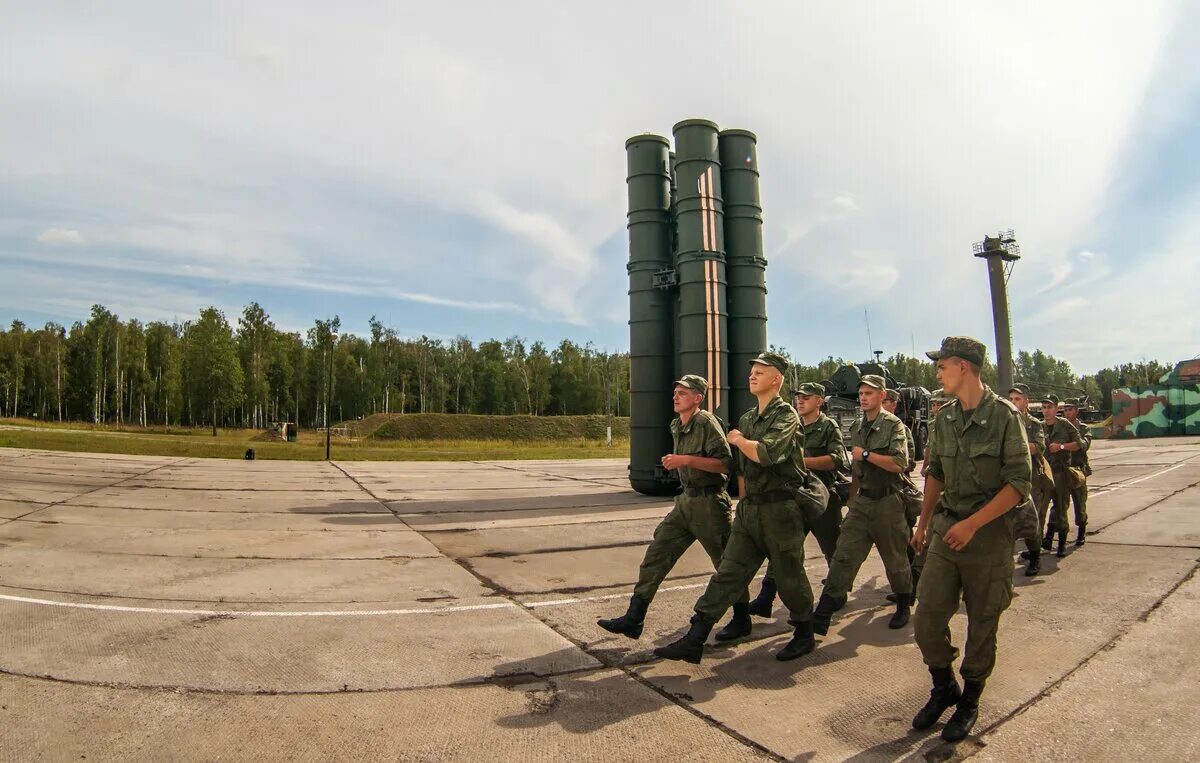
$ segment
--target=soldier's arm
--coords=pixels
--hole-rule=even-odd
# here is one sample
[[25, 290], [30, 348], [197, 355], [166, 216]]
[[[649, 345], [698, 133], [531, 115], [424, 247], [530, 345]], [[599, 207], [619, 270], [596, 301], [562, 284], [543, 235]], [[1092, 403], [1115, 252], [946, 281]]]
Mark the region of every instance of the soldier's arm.
[[1038, 425], [1035, 429], [1034, 441], [1029, 443], [1030, 447], [1030, 452], [1032, 456], [1041, 456], [1046, 450], [1046, 437], [1044, 427]]
[[745, 457], [761, 465], [773, 465], [781, 463], [793, 454], [799, 429], [799, 418], [792, 410], [777, 417], [761, 440], [755, 441], [743, 438], [734, 443]]
[[[886, 450], [878, 450], [870, 451], [868, 463], [891, 473], [898, 474], [906, 471], [909, 463], [907, 437], [903, 426], [898, 423], [894, 423]], [[863, 458], [867, 458], [866, 453]]]
[[1084, 425], [1079, 428], [1081, 439], [1082, 450], [1085, 452], [1089, 451], [1093, 440], [1090, 427]]
[[940, 500], [943, 490], [943, 482], [927, 471], [924, 483], [921, 512], [912, 536], [910, 543], [918, 553], [923, 553], [926, 543], [926, 535], [928, 526], [935, 508]]
[[1067, 428], [1071, 431], [1072, 439], [1062, 445], [1062, 449], [1071, 452], [1085, 450], [1083, 441], [1078, 429], [1074, 425], [1068, 422], [1069, 426]]
[[702, 454], [689, 456], [687, 466], [701, 471], [720, 474], [729, 474], [732, 469], [732, 455], [727, 441], [715, 420], [705, 418], [705, 441]]
[[[803, 461], [806, 468], [818, 471], [832, 471], [837, 469], [837, 462], [832, 454], [840, 450], [844, 453], [841, 443], [840, 433], [835, 426], [831, 426], [826, 422], [824, 427], [826, 441], [824, 446], [830, 455], [814, 456], [806, 456]], [[838, 431], [837, 444], [833, 443], [830, 431]]]

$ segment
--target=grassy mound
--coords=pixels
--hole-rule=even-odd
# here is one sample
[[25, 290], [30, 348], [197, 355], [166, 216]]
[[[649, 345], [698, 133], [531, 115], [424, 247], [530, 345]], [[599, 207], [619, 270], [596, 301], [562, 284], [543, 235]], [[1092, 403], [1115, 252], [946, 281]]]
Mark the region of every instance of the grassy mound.
[[[373, 440], [458, 440], [523, 442], [527, 441], [604, 440], [610, 420], [607, 416], [496, 416], [457, 414], [393, 414], [389, 415], [377, 415], [358, 423], [357, 429]], [[625, 418], [612, 418], [614, 440], [623, 440], [629, 438], [629, 420]]]

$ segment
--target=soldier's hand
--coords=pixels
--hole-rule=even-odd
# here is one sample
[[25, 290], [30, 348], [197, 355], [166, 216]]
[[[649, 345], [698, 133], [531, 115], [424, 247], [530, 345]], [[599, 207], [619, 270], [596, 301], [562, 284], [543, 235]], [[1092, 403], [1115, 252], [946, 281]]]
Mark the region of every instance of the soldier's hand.
[[947, 533], [943, 536], [943, 540], [950, 549], [957, 551], [961, 551], [968, 545], [976, 532], [976, 528], [967, 520], [962, 520], [953, 525]]
[[855, 445], [852, 449], [852, 460], [857, 461], [864, 461], [864, 449], [860, 446]]
[[739, 442], [745, 440], [744, 436], [738, 429], [731, 429], [727, 436], [727, 440], [731, 445], [735, 445]]
[[689, 461], [689, 457], [675, 454], [667, 454], [662, 459], [662, 464], [665, 469], [672, 470], [687, 466], [687, 462]]
[[924, 554], [926, 543], [926, 528], [919, 524], [914, 529], [912, 537], [910, 540], [910, 545], [918, 555]]

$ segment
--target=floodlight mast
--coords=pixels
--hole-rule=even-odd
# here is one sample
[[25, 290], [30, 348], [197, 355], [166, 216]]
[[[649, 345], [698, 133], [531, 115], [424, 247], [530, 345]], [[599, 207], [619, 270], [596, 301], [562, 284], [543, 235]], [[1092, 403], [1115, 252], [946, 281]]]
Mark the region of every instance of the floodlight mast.
[[996, 360], [998, 375], [998, 392], [1004, 396], [1013, 384], [1013, 370], [1010, 319], [1006, 283], [1005, 263], [1012, 263], [1022, 257], [1013, 230], [1009, 229], [992, 236], [985, 236], [984, 240], [973, 245], [973, 255], [987, 260], [996, 344]]

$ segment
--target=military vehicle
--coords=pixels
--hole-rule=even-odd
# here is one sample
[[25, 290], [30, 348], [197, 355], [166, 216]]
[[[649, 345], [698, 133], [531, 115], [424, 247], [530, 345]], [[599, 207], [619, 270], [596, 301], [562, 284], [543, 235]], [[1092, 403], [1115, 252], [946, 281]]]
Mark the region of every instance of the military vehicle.
[[858, 387], [862, 376], [872, 374], [883, 377], [889, 389], [896, 389], [900, 396], [895, 414], [913, 431], [916, 450], [920, 459], [928, 434], [930, 391], [924, 387], [904, 385], [895, 378], [883, 363], [876, 361], [867, 362], [843, 365], [829, 379], [822, 382], [826, 391], [826, 413], [838, 423], [848, 441], [850, 427], [861, 414], [861, 409], [858, 404]]

